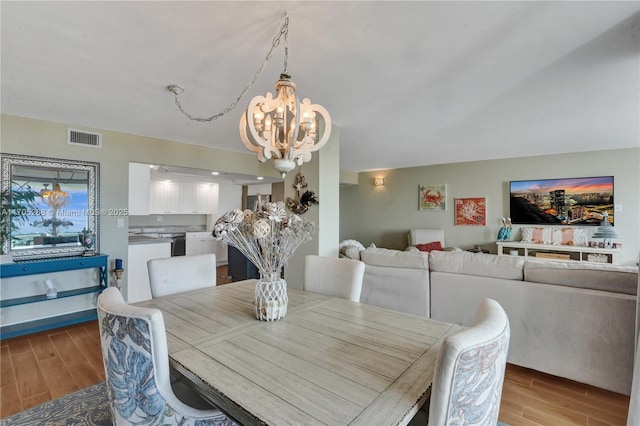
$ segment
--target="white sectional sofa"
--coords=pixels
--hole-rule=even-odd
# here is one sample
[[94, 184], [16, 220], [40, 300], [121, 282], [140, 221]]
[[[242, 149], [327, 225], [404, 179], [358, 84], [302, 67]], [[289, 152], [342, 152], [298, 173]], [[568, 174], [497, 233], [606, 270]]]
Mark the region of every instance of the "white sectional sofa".
[[365, 274], [362, 291], [361, 302], [440, 320], [470, 326], [477, 307], [483, 298], [496, 299], [508, 314], [512, 331], [508, 362], [628, 395], [631, 388], [634, 352], [638, 272], [637, 267], [604, 265], [582, 262], [532, 261], [523, 258], [457, 251], [433, 251], [429, 253], [369, 248], [358, 253], [365, 264]]
[[360, 301], [367, 304], [383, 307], [425, 317], [430, 317], [430, 295], [428, 253], [417, 251], [410, 252], [378, 248], [369, 248], [359, 253], [359, 257], [365, 264], [365, 272]]

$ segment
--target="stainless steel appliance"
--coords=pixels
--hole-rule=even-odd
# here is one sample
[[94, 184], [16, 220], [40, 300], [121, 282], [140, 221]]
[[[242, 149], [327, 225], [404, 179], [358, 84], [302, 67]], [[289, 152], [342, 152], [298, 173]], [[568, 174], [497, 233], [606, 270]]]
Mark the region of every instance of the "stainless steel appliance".
[[185, 256], [186, 240], [186, 232], [166, 232], [168, 233], [159, 232], [158, 235], [159, 238], [166, 238], [172, 240], [171, 247], [171, 256]]

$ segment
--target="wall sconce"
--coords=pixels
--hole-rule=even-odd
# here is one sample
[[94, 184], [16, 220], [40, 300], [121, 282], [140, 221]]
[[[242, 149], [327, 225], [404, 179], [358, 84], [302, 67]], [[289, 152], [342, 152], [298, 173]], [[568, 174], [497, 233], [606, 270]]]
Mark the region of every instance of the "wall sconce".
[[383, 186], [385, 185], [384, 180], [385, 179], [381, 177], [377, 177], [373, 179], [373, 182], [374, 186], [378, 187], [379, 186]]

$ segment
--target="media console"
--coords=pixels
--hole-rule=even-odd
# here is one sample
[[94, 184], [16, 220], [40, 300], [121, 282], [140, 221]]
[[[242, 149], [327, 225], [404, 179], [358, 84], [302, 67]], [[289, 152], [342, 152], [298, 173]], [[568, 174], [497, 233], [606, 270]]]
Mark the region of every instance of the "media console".
[[511, 255], [510, 251], [517, 251], [519, 256], [523, 256], [527, 258], [551, 260], [564, 261], [578, 261], [617, 264], [617, 255], [620, 253], [621, 249], [589, 247], [585, 246], [555, 245], [506, 241], [497, 241], [498, 256], [507, 255]]

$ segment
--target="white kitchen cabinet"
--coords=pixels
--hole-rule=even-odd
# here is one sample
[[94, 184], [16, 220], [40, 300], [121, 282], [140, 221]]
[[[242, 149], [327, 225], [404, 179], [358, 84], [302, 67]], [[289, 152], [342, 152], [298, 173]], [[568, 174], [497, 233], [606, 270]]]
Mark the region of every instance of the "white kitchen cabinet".
[[151, 181], [151, 189], [149, 198], [151, 207], [150, 212], [153, 214], [176, 214], [180, 213], [179, 208], [180, 203], [179, 194], [179, 186], [177, 182], [169, 181]]
[[216, 250], [216, 262], [218, 266], [223, 265], [227, 265], [228, 263], [228, 248], [227, 244], [220, 241], [216, 241], [217, 245]]
[[185, 253], [187, 256], [192, 255], [206, 254], [211, 253], [216, 254], [217, 242], [209, 231], [204, 231], [202, 232], [186, 232], [186, 242]]
[[195, 186], [197, 184], [190, 182], [178, 182], [179, 204], [179, 212], [183, 214], [191, 214], [196, 213]]
[[196, 183], [195, 187], [195, 191], [196, 211], [202, 214], [210, 214], [214, 213], [214, 205], [218, 203], [214, 203], [214, 198], [217, 194], [217, 191], [213, 192], [214, 185], [209, 183]]
[[152, 259], [167, 258], [171, 256], [171, 240], [164, 240], [151, 243], [129, 244], [128, 249], [128, 261], [127, 282], [124, 291], [128, 303], [134, 303], [150, 299], [152, 298], [147, 267], [147, 261]]
[[214, 198], [213, 184], [202, 182], [181, 182], [178, 184], [179, 200], [179, 212], [185, 214], [213, 214]]
[[150, 211], [149, 195], [150, 191], [150, 169], [148, 164], [134, 163], [129, 163], [128, 200], [128, 211], [129, 215], [149, 215]]
[[266, 184], [258, 184], [248, 185], [247, 192], [248, 190], [247, 194], [248, 196], [259, 195], [270, 195], [272, 190], [270, 182]]

